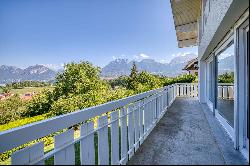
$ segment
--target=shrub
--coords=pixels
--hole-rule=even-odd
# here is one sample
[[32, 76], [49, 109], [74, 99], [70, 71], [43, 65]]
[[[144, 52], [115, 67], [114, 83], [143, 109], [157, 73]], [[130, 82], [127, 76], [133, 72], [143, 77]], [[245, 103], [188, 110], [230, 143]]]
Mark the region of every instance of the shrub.
[[[49, 114], [43, 114], [45, 115], [34, 116], [36, 117], [26, 118], [22, 119], [2, 125], [0, 125], [0, 131], [8, 130], [14, 128], [25, 125], [31, 123], [43, 120], [48, 118], [49, 116]], [[0, 161], [4, 161], [10, 157], [12, 153], [16, 151], [31, 145], [38, 142], [43, 141], [44, 141], [45, 145], [46, 146], [51, 144], [52, 142], [53, 144], [53, 137], [51, 137], [55, 134], [52, 134], [50, 135], [40, 139], [36, 140], [33, 141], [20, 146], [13, 149], [5, 152], [1, 154], [0, 155]]]
[[32, 117], [21, 119], [11, 122], [1, 125], [0, 126], [0, 131], [8, 130], [12, 128], [14, 128], [25, 125], [31, 123], [43, 120], [49, 118], [49, 114], [42, 114], [44, 115], [40, 115]]
[[218, 76], [218, 82], [221, 83], [234, 83], [234, 73], [232, 72], [230, 73], [225, 73]]
[[52, 92], [46, 89], [41, 93], [34, 96], [33, 97], [31, 101], [27, 104], [27, 111], [25, 115], [27, 117], [29, 117], [43, 114], [49, 112], [49, 111], [51, 107], [51, 103], [52, 105], [53, 99]]
[[21, 100], [18, 96], [19, 95], [15, 95], [15, 96], [10, 97], [5, 100], [1, 101], [0, 102], [0, 124], [4, 124], [9, 122], [14, 121], [21, 118], [23, 114], [25, 114], [27, 110], [26, 109], [26, 102]]

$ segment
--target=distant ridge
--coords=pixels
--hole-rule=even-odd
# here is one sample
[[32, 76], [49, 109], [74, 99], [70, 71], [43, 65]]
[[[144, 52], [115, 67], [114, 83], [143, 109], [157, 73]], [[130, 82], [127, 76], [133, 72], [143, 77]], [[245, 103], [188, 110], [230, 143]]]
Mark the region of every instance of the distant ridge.
[[2, 65], [0, 67], [0, 84], [4, 84], [6, 83], [23, 81], [27, 80], [36, 81], [52, 81], [54, 80], [57, 73], [57, 72], [50, 69], [42, 65], [38, 65], [30, 66], [24, 69], [18, 68], [14, 66], [10, 66]]
[[133, 62], [137, 65], [138, 71], [144, 71], [142, 70], [149, 72], [153, 74], [157, 74], [162, 75], [173, 77], [182, 74], [186, 73], [188, 72], [182, 70], [182, 69], [186, 64], [188, 61], [192, 59], [197, 57], [197, 55], [193, 54], [188, 54], [185, 56], [179, 56], [172, 59], [170, 63], [161, 63], [156, 61], [152, 59], [144, 59], [140, 61], [136, 61], [134, 60], [130, 61], [127, 59], [114, 59], [116, 60], [110, 62], [109, 64], [102, 68], [102, 71], [101, 76], [104, 77], [117, 77], [123, 75], [129, 75]]
[[[134, 62], [136, 63], [138, 71], [142, 71], [144, 70], [150, 73], [154, 74], [163, 75], [171, 77], [174, 77], [181, 74], [187, 73], [186, 71], [182, 70], [188, 61], [198, 56], [194, 54], [188, 54], [185, 56], [179, 56], [172, 59], [170, 63], [161, 63], [156, 61], [152, 59], [144, 59], [140, 61], [136, 61], [134, 60], [130, 61], [127, 59], [116, 59], [112, 61], [101, 69], [101, 77], [105, 79], [111, 79], [123, 75], [130, 75], [130, 70]], [[63, 72], [63, 69], [56, 71], [49, 68], [43, 65], [38, 65], [30, 66], [24, 69], [19, 68], [14, 66], [0, 65], [0, 84], [4, 84], [12, 82], [24, 81], [27, 80], [53, 82], [57, 74]], [[221, 73], [233, 71], [233, 56], [230, 56], [220, 60], [220, 71]]]

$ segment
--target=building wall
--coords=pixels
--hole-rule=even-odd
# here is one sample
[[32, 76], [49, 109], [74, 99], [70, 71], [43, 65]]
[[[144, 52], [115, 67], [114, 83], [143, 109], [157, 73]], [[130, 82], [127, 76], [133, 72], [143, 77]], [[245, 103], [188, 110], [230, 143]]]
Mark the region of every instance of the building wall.
[[[205, 52], [205, 51], [212, 40], [216, 32], [228, 10], [233, 1], [234, 0], [206, 0], [206, 5], [202, 5], [205, 6], [205, 9], [202, 9], [203, 13], [202, 14], [202, 20], [201, 18], [202, 24], [202, 28], [200, 28], [202, 36], [200, 38], [200, 42], [198, 46], [198, 52], [199, 58], [200, 60], [203, 56]], [[202, 1], [205, 2], [204, 0]]]
[[189, 74], [193, 75], [198, 74], [198, 70], [189, 70]]
[[[229, 31], [233, 29], [234, 25], [241, 16], [249, 7], [249, 0], [203, 0], [206, 4], [201, 6], [205, 9], [202, 9], [202, 13], [200, 21], [201, 21], [199, 29], [201, 36], [199, 36], [198, 50], [199, 70], [205, 70], [199, 73], [205, 73], [206, 63], [202, 63], [209, 57], [222, 41]], [[205, 77], [199, 74], [199, 87], [202, 87], [199, 89], [200, 97], [200, 101], [206, 101], [206, 92], [204, 88], [206, 83]]]
[[[240, 53], [239, 50], [244, 50], [243, 46], [239, 44], [239, 38], [238, 27], [249, 18], [249, 0], [206, 0], [206, 5], [201, 5], [204, 7], [199, 26], [199, 34], [201, 34], [198, 46], [199, 74], [199, 99], [201, 103], [207, 103], [208, 94], [207, 93], [207, 84], [206, 80], [208, 59], [209, 57], [213, 59], [214, 67], [213, 72], [214, 76], [211, 78], [216, 79], [216, 66], [217, 62], [216, 58], [220, 53], [226, 43], [230, 40], [234, 39], [235, 60], [234, 58], [235, 66], [235, 73], [234, 78], [235, 82], [234, 87], [235, 91], [234, 92], [234, 126], [232, 129], [231, 136], [233, 137], [234, 145], [235, 149], [239, 149], [241, 151], [247, 151], [243, 153], [249, 162], [249, 149], [244, 148], [243, 140], [244, 136], [243, 130], [245, 130], [245, 125], [243, 122], [245, 118], [244, 109], [245, 103], [242, 101], [245, 101], [245, 93], [241, 96], [239, 92], [243, 91], [244, 86], [240, 86], [239, 82], [245, 82], [244, 79], [239, 79], [238, 76], [240, 72], [244, 73], [244, 70], [239, 68], [245, 65], [244, 63], [240, 63], [239, 59], [239, 55], [245, 55], [245, 53]], [[217, 89], [215, 84], [213, 87], [215, 94]], [[213, 111], [217, 110], [213, 104]], [[223, 124], [225, 122], [219, 121]], [[226, 124], [224, 127], [227, 129]], [[213, 82], [217, 82], [214, 79]], [[214, 114], [217, 119], [218, 117]], [[216, 97], [214, 94], [214, 98]], [[215, 104], [216, 102], [212, 103]]]

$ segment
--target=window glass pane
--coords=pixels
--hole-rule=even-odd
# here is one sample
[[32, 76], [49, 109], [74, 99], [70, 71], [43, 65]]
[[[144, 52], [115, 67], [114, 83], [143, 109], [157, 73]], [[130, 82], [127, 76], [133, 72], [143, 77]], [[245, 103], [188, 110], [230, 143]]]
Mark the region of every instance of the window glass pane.
[[213, 70], [212, 66], [213, 68], [212, 63], [211, 61], [209, 64], [209, 84], [208, 82], [209, 88], [209, 99], [212, 103], [213, 99], [212, 101], [213, 94], [212, 83], [212, 74]]
[[227, 48], [218, 55], [217, 68], [218, 77], [217, 78], [217, 84], [218, 88], [217, 95], [217, 109], [221, 116], [226, 119], [226, 120], [232, 128], [233, 126], [234, 128], [234, 61], [235, 57], [234, 52], [234, 45], [232, 42]]
[[[247, 39], [246, 41], [247, 53], [247, 80], [246, 78], [247, 86], [247, 101], [249, 101], [249, 81], [248, 83], [249, 77], [249, 31], [247, 31], [247, 37], [246, 35]], [[247, 116], [246, 114], [247, 118], [247, 138], [249, 138], [249, 103], [247, 103]]]

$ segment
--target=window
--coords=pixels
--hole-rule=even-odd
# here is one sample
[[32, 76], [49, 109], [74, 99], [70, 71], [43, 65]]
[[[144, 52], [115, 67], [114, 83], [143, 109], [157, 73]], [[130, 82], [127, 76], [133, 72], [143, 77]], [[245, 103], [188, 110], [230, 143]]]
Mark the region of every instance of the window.
[[216, 108], [218, 112], [226, 121], [233, 129], [234, 125], [234, 58], [235, 60], [234, 51], [234, 45], [232, 41], [229, 45], [220, 52], [217, 58], [217, 86], [217, 108]]

